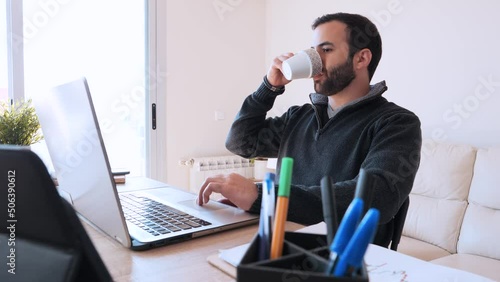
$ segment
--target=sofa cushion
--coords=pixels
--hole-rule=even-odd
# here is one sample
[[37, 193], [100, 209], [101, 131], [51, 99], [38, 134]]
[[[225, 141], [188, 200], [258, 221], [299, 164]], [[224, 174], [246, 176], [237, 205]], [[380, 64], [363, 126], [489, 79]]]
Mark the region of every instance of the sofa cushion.
[[427, 242], [412, 238], [404, 236], [402, 236], [400, 243], [398, 246], [398, 252], [427, 261], [433, 260], [445, 256], [450, 255], [450, 253], [443, 249]]
[[478, 150], [477, 155], [474, 172], [474, 176], [472, 181], [469, 196], [469, 205], [466, 211], [458, 243], [458, 252], [483, 256], [496, 259], [500, 259], [500, 163], [500, 147], [487, 150], [483, 149]]
[[463, 218], [467, 204], [465, 201], [451, 200], [431, 198], [425, 196], [412, 194], [410, 197], [410, 208], [407, 215], [405, 226], [406, 232], [403, 233], [404, 235], [430, 243], [446, 250], [451, 253], [456, 253], [457, 242]]
[[458, 236], [467, 204], [467, 200], [472, 177], [476, 151], [472, 146], [438, 143], [431, 140], [424, 140], [422, 147], [421, 161], [410, 197], [410, 204], [404, 228], [403, 235], [431, 243], [442, 248], [451, 253], [456, 253]]
[[480, 275], [491, 279], [495, 281], [500, 281], [500, 261], [487, 258], [479, 256], [466, 254], [455, 254], [434, 260], [430, 262], [437, 264], [466, 271]]

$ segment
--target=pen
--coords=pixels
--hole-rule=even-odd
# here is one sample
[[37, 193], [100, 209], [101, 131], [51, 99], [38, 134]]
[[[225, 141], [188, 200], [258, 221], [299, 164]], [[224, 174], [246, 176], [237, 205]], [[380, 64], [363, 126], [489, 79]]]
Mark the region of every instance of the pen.
[[272, 234], [272, 226], [274, 214], [274, 178], [276, 176], [272, 173], [267, 173], [263, 181], [261, 209], [259, 225], [259, 260], [269, 259], [270, 255], [270, 242]]
[[352, 275], [361, 267], [364, 255], [366, 252], [368, 246], [373, 240], [380, 216], [378, 210], [374, 208], [370, 208], [362, 220], [339, 259], [335, 267], [334, 276], [339, 276]]
[[265, 231], [265, 220], [266, 214], [265, 216], [264, 208], [265, 204], [264, 197], [262, 197], [261, 208], [261, 210], [259, 220], [259, 230], [258, 228], [259, 241], [258, 260], [264, 260], [268, 258], [266, 258], [267, 248], [267, 237]]
[[275, 210], [275, 174], [273, 173], [267, 173], [266, 175], [266, 179], [268, 179], [265, 183], [267, 190], [267, 212], [266, 210], [267, 220], [266, 228], [268, 243], [268, 253], [270, 250], [271, 241], [272, 235], [272, 231], [274, 222]]
[[327, 228], [327, 244], [330, 246], [333, 240], [333, 237], [337, 230], [338, 226], [336, 209], [336, 205], [334, 188], [335, 188], [332, 184], [332, 179], [328, 176], [324, 176], [321, 181], [321, 188], [323, 211], [323, 215]]
[[350, 203], [343, 217], [339, 226], [336, 234], [330, 247], [330, 252], [329, 263], [326, 270], [326, 274], [330, 275], [333, 274], [338, 259], [344, 251], [356, 229], [363, 209], [363, 200], [356, 198]]
[[372, 199], [373, 193], [373, 176], [368, 173], [367, 173], [365, 169], [361, 168], [359, 172], [355, 193], [355, 198], [359, 198], [363, 200], [364, 204], [364, 205], [363, 213], [364, 215], [371, 206]]
[[285, 229], [285, 224], [287, 216], [290, 191], [291, 180], [293, 165], [293, 158], [283, 157], [281, 164], [281, 169], [279, 183], [278, 198], [276, 208], [274, 227], [272, 238], [271, 251], [270, 255], [271, 259], [279, 258], [282, 254]]

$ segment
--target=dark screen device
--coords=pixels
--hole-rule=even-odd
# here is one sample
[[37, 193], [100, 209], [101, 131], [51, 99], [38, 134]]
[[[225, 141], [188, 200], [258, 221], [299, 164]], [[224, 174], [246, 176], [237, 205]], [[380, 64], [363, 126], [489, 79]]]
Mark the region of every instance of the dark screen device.
[[93, 245], [74, 210], [70, 204], [60, 197], [54, 184], [45, 166], [39, 157], [29, 149], [17, 146], [0, 145], [0, 281], [112, 281], [111, 276]]
[[121, 176], [125, 175], [130, 174], [130, 171], [124, 168], [112, 168], [112, 175], [115, 176]]

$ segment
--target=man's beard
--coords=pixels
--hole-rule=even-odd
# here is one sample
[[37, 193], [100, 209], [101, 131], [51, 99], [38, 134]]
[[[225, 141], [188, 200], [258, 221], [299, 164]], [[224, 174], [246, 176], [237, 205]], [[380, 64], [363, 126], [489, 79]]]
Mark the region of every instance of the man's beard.
[[339, 66], [326, 71], [325, 75], [326, 77], [324, 82], [318, 82], [314, 84], [315, 92], [321, 94], [328, 96], [336, 94], [344, 89], [353, 81], [356, 76], [353, 67], [352, 58], [348, 58], [345, 63]]

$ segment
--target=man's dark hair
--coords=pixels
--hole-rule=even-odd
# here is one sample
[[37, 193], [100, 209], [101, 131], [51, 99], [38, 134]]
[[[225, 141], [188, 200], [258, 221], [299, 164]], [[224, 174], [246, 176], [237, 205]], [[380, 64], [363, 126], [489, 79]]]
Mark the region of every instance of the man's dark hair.
[[370, 50], [372, 54], [372, 58], [368, 67], [369, 79], [371, 80], [380, 60], [382, 53], [382, 44], [380, 35], [377, 28], [370, 20], [363, 16], [357, 14], [341, 13], [337, 13], [333, 14], [324, 15], [316, 19], [312, 25], [313, 30], [322, 24], [333, 21], [338, 21], [347, 25], [346, 34], [347, 32], [347, 39], [349, 46], [349, 58], [352, 59], [355, 53], [360, 50], [366, 48]]

